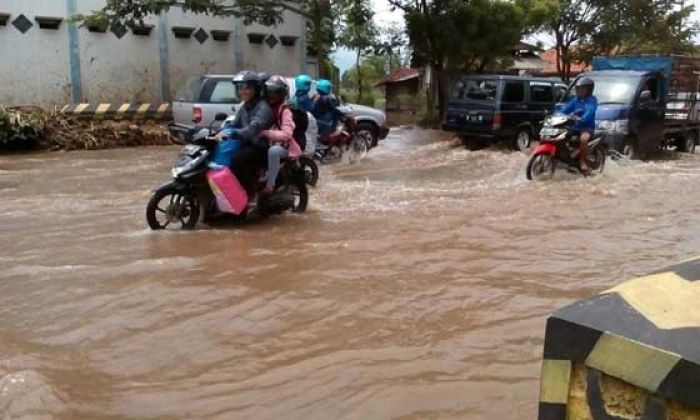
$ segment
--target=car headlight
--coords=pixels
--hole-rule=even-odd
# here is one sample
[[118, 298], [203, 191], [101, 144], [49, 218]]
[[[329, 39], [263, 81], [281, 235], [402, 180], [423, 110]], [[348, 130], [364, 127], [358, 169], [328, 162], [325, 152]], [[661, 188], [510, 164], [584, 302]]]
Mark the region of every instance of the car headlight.
[[614, 124], [613, 121], [612, 121], [605, 120], [598, 123], [598, 127], [597, 127], [599, 130], [610, 131], [614, 128]]

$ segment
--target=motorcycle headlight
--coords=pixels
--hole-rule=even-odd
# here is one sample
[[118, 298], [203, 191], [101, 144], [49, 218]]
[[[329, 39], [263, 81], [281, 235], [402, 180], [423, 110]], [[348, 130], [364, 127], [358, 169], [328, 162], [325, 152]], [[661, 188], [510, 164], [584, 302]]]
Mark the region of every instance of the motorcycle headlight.
[[204, 151], [202, 154], [183, 165], [179, 165], [174, 167], [171, 171], [171, 175], [176, 178], [185, 173], [196, 168], [198, 166], [207, 158], [208, 152]]
[[617, 120], [615, 123], [614, 131], [620, 134], [627, 135], [629, 132], [629, 120], [625, 119], [621, 120]]

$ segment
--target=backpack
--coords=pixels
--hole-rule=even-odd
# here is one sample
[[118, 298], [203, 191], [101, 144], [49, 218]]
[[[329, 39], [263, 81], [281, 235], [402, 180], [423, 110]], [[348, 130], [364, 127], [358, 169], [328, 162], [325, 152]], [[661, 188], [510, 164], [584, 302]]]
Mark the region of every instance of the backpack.
[[304, 150], [306, 145], [306, 138], [305, 134], [309, 124], [308, 116], [307, 112], [301, 109], [295, 107], [291, 109], [295, 126], [293, 136], [295, 140], [302, 150]]

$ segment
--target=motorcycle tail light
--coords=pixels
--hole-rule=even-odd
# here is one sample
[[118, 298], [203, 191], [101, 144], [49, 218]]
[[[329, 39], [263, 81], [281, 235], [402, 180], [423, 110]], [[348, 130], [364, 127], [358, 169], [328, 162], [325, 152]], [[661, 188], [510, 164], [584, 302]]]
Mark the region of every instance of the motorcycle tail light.
[[492, 129], [497, 130], [501, 128], [502, 120], [502, 115], [499, 113], [495, 113], [493, 117], [492, 125]]
[[203, 115], [202, 112], [202, 108], [199, 106], [194, 106], [192, 110], [192, 115], [194, 124], [195, 123], [200, 123], [202, 120]]

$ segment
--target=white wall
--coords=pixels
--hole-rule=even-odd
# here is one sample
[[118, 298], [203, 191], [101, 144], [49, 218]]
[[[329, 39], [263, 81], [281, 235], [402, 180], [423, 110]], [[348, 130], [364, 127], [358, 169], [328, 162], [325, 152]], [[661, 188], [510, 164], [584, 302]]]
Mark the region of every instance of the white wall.
[[[155, 25], [149, 37], [137, 36], [130, 31], [119, 40], [112, 32], [100, 33], [89, 32], [86, 28], [78, 28], [80, 75], [80, 102], [146, 102], [157, 103], [163, 100], [163, 87], [168, 88], [171, 97], [191, 75], [205, 73], [231, 74], [240, 69], [246, 68], [275, 74], [294, 75], [304, 67], [306, 58], [303, 49], [303, 22], [300, 16], [287, 11], [284, 23], [276, 27], [253, 26], [245, 27], [234, 18], [224, 18], [182, 13], [180, 9], [172, 9], [164, 18], [150, 17], [146, 22]], [[67, 0], [0, 0], [0, 13], [11, 13], [8, 25], [0, 27], [0, 104], [19, 105], [61, 106], [71, 101], [71, 73], [68, 23], [63, 22], [58, 30], [40, 29], [34, 20], [34, 15], [67, 17]], [[287, 35], [299, 37], [294, 46], [284, 46], [279, 43], [272, 49], [266, 44], [257, 45], [249, 44], [247, 32], [273, 34], [277, 37]], [[179, 39], [174, 36], [171, 26], [184, 26], [205, 29], [210, 37], [201, 45], [195, 38]], [[87, 13], [104, 5], [104, 0], [75, 0], [78, 13]], [[19, 14], [24, 14], [35, 24], [25, 35], [10, 24]], [[216, 29], [233, 31], [228, 42], [214, 41], [209, 31]], [[158, 29], [165, 23], [168, 55], [161, 58], [162, 44]], [[161, 74], [167, 75], [167, 81], [163, 83]]]
[[[66, 1], [24, 0], [0, 0], [0, 13], [11, 13], [6, 26], [0, 26], [0, 104], [23, 105], [39, 104], [48, 107], [67, 103], [70, 99], [70, 86], [67, 25], [63, 22], [58, 30], [40, 29], [34, 18], [35, 15], [54, 16], [66, 16]], [[10, 22], [21, 14], [25, 14], [34, 26], [24, 34], [17, 30]], [[36, 13], [40, 8], [42, 13]]]

